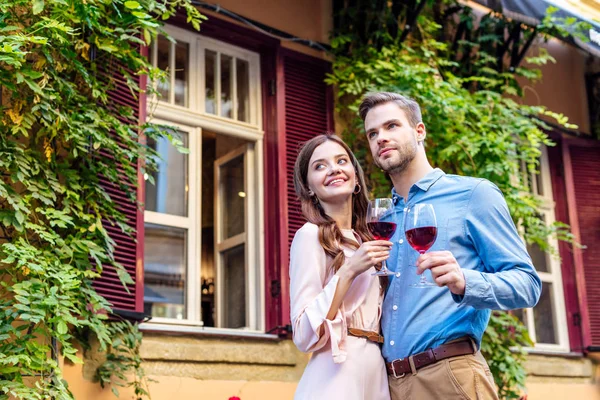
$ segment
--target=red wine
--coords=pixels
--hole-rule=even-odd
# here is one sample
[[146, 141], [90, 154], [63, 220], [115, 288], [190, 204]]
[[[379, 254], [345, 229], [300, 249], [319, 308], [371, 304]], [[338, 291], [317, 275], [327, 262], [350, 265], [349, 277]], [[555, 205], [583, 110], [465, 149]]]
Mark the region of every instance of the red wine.
[[396, 223], [388, 222], [367, 222], [368, 228], [373, 235], [376, 240], [389, 240], [393, 235], [396, 229], [397, 225]]
[[434, 243], [436, 239], [437, 233], [437, 228], [433, 226], [429, 226], [425, 227], [414, 228], [409, 230], [405, 232], [406, 237], [411, 246], [420, 253], [426, 252]]

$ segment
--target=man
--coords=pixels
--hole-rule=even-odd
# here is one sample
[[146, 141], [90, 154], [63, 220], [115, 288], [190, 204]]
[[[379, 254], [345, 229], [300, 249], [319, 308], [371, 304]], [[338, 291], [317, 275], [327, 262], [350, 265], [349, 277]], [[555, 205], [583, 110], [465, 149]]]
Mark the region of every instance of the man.
[[[432, 168], [427, 159], [424, 144], [426, 129], [421, 119], [420, 107], [416, 102], [399, 94], [382, 92], [366, 95], [359, 109], [375, 164], [389, 174], [394, 187], [392, 191], [398, 228], [392, 240], [394, 245], [387, 263], [395, 273], [390, 281], [383, 307], [382, 328], [385, 339], [382, 351], [386, 362], [392, 399], [498, 399], [493, 379], [486, 362], [479, 352], [480, 343], [492, 309], [506, 310], [532, 307], [539, 301], [541, 282], [511, 218], [505, 201], [498, 188], [487, 180], [446, 174], [439, 169]], [[407, 242], [403, 228], [406, 211], [420, 202], [433, 204], [437, 219], [437, 238], [431, 250], [419, 256]], [[424, 272], [437, 286], [422, 289], [411, 287]]]

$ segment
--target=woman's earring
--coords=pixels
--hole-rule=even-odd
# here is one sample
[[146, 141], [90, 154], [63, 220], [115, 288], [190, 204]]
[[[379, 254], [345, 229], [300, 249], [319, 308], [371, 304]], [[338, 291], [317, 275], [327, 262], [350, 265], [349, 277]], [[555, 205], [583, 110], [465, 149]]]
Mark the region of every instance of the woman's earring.
[[357, 182], [355, 189], [353, 193], [356, 194], [360, 193], [362, 188], [361, 189], [361, 185], [358, 183]]
[[314, 197], [315, 195], [315, 193], [311, 190], [309, 190], [308, 193], [310, 197]]

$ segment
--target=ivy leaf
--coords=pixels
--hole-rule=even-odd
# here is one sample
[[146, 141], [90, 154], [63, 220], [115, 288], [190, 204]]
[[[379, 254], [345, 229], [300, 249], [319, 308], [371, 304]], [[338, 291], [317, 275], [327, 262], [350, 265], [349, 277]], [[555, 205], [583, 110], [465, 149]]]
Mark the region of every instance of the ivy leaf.
[[36, 15], [42, 12], [44, 8], [45, 4], [44, 0], [34, 0], [32, 6], [32, 10], [34, 15]]
[[125, 7], [126, 7], [130, 9], [136, 9], [140, 8], [140, 3], [136, 1], [127, 1], [124, 3]]
[[60, 321], [57, 326], [57, 332], [62, 335], [66, 334], [68, 332], [68, 328], [65, 322], [64, 321]]

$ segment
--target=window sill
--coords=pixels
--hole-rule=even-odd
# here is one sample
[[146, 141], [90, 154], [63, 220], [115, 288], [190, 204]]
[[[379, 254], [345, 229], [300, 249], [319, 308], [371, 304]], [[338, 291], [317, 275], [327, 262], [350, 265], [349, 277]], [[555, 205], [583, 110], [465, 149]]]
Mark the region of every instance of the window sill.
[[583, 358], [584, 354], [580, 352], [563, 351], [546, 349], [528, 348], [524, 350], [528, 353], [526, 354], [545, 356], [551, 357], [570, 358]]
[[236, 338], [266, 340], [282, 340], [278, 335], [261, 332], [219, 328], [206, 327], [194, 325], [181, 325], [162, 323], [142, 323], [139, 327], [142, 332], [158, 333], [178, 335], [195, 335], [211, 337]]

